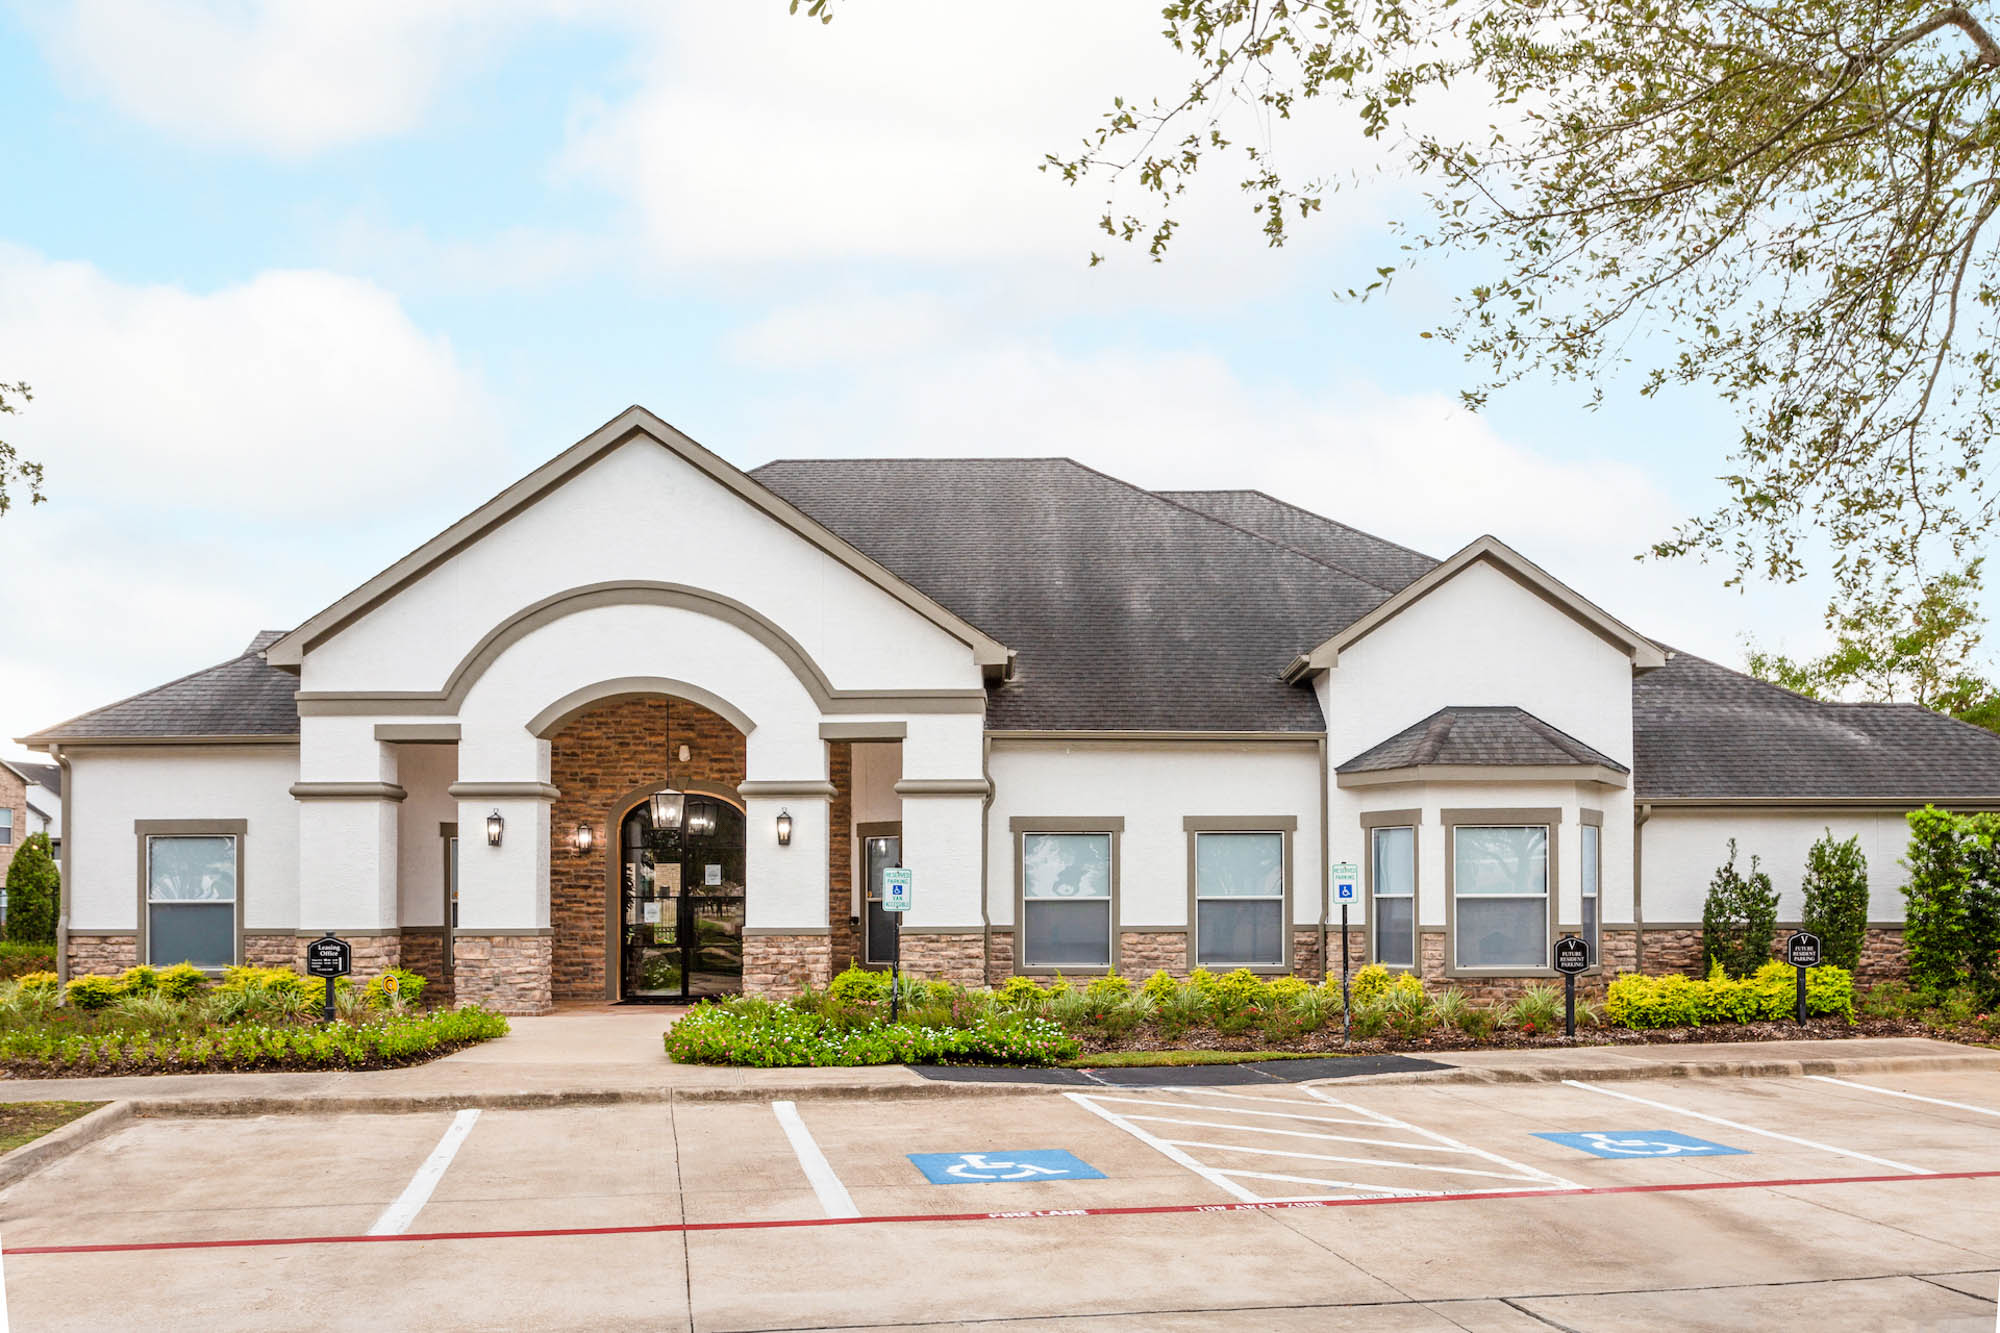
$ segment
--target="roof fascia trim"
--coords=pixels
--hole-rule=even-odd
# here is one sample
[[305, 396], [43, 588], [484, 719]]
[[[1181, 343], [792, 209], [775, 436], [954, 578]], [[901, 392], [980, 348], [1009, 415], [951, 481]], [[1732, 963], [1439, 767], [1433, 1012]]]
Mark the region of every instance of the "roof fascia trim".
[[1611, 788], [1622, 788], [1628, 785], [1627, 775], [1601, 765], [1587, 764], [1564, 765], [1410, 765], [1392, 769], [1336, 773], [1337, 786], [1349, 788], [1415, 783], [1558, 781], [1588, 783]]
[[1477, 562], [1489, 563], [1630, 657], [1635, 673], [1653, 670], [1665, 665], [1668, 656], [1657, 646], [1490, 534], [1479, 538], [1304, 655], [1303, 666], [1296, 659], [1287, 676], [1302, 675], [1311, 670], [1329, 670], [1337, 666], [1339, 654]]
[[17, 743], [33, 750], [47, 753], [51, 745], [60, 744], [72, 750], [91, 748], [221, 746], [282, 746], [297, 747], [300, 743], [300, 733], [211, 734], [153, 736], [149, 735], [100, 735], [45, 732], [15, 739]]
[[637, 437], [649, 438], [972, 649], [976, 664], [994, 676], [1010, 672], [1013, 654], [1005, 647], [738, 469], [644, 408], [634, 405], [268, 646], [262, 656], [272, 666], [296, 672], [308, 650], [341, 631], [444, 561], [536, 503], [599, 458]]
[[1764, 808], [1808, 812], [1818, 810], [1873, 810], [1906, 812], [1932, 805], [1948, 810], [2000, 810], [2000, 796], [1963, 799], [1934, 796], [1901, 796], [1885, 795], [1844, 797], [1836, 796], [1690, 796], [1662, 797], [1637, 794], [1634, 799], [1657, 808], [1686, 810]]

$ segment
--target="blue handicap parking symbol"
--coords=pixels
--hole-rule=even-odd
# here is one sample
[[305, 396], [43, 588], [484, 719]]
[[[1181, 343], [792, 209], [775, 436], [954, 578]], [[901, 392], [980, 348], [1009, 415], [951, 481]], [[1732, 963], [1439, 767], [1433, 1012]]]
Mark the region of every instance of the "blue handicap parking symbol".
[[1536, 1136], [1604, 1158], [1677, 1158], [1726, 1155], [1747, 1155], [1749, 1150], [1723, 1145], [1676, 1132], [1674, 1131], [1631, 1131], [1540, 1133]]
[[1103, 1179], [1105, 1175], [1065, 1150], [1005, 1150], [970, 1153], [928, 1153], [907, 1155], [932, 1184], [992, 1183], [1073, 1179]]

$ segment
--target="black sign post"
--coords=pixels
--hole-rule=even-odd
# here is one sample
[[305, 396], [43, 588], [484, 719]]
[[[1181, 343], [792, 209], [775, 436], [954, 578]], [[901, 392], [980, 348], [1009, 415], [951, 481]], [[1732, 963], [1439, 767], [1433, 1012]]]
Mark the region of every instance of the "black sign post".
[[309, 977], [325, 978], [325, 990], [323, 1020], [331, 1024], [336, 1014], [335, 1000], [336, 979], [350, 974], [352, 958], [351, 945], [328, 931], [321, 937], [310, 942], [306, 951], [306, 972]]
[[1803, 1026], [1807, 1020], [1808, 969], [1819, 966], [1822, 961], [1822, 946], [1820, 938], [1815, 934], [1801, 930], [1790, 935], [1787, 941], [1786, 955], [1788, 963], [1795, 968], [1796, 982], [1796, 1021]]
[[1554, 947], [1554, 965], [1565, 977], [1565, 1033], [1568, 1038], [1575, 1037], [1575, 1000], [1577, 975], [1587, 970], [1591, 964], [1589, 944], [1577, 935], [1568, 935], [1558, 940]]
[[1343, 1046], [1351, 1042], [1350, 956], [1349, 948], [1349, 904], [1343, 901], [1341, 905], [1342, 989], [1343, 1011]]

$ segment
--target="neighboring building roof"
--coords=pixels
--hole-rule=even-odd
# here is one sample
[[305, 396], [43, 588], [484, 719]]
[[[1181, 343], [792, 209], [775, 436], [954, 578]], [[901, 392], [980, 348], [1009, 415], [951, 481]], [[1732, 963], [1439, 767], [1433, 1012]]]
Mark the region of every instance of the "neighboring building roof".
[[1436, 559], [1253, 490], [1216, 491], [1161, 491], [1156, 494], [1278, 543], [1354, 575], [1386, 591], [1396, 591], [1437, 565]]
[[55, 764], [42, 764], [8, 760], [0, 763], [21, 777], [26, 783], [42, 787], [60, 797], [62, 793], [62, 771], [60, 766]]
[[1629, 772], [1626, 766], [1518, 707], [1506, 706], [1446, 707], [1337, 766], [1339, 774], [1379, 772], [1419, 767], [1543, 767], [1582, 766], [1603, 768], [1619, 774]]
[[1321, 732], [1325, 726], [1310, 691], [1285, 684], [1280, 675], [1295, 653], [1380, 603], [1386, 590], [1305, 554], [1064, 458], [784, 460], [753, 470], [753, 477], [923, 590], [1009, 644], [1019, 654], [1016, 678], [989, 687], [988, 727], [994, 730], [1240, 731]]
[[1833, 703], [1813, 700], [1686, 653], [1676, 653], [1663, 669], [1637, 678], [1634, 689], [1636, 794], [1638, 800], [1758, 799], [1907, 802], [2000, 801], [2000, 736], [1908, 703]]
[[226, 737], [252, 740], [295, 737], [299, 734], [295, 675], [271, 667], [263, 660], [261, 648], [281, 636], [281, 631], [266, 631], [239, 656], [22, 738], [27, 745], [121, 740], [161, 743], [183, 738], [215, 739]]

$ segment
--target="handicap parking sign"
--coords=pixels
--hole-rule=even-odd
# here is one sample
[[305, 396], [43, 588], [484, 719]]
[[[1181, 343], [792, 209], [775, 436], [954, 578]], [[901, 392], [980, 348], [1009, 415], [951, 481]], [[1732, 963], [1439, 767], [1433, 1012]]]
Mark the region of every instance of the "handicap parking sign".
[[1601, 1158], [1668, 1158], [1709, 1157], [1723, 1155], [1748, 1155], [1748, 1150], [1720, 1144], [1672, 1131], [1612, 1131], [1594, 1132], [1536, 1133], [1538, 1137], [1586, 1152]]
[[993, 1183], [1071, 1179], [1103, 1179], [1105, 1175], [1065, 1150], [1004, 1150], [983, 1152], [907, 1154], [910, 1159], [932, 1184]]

